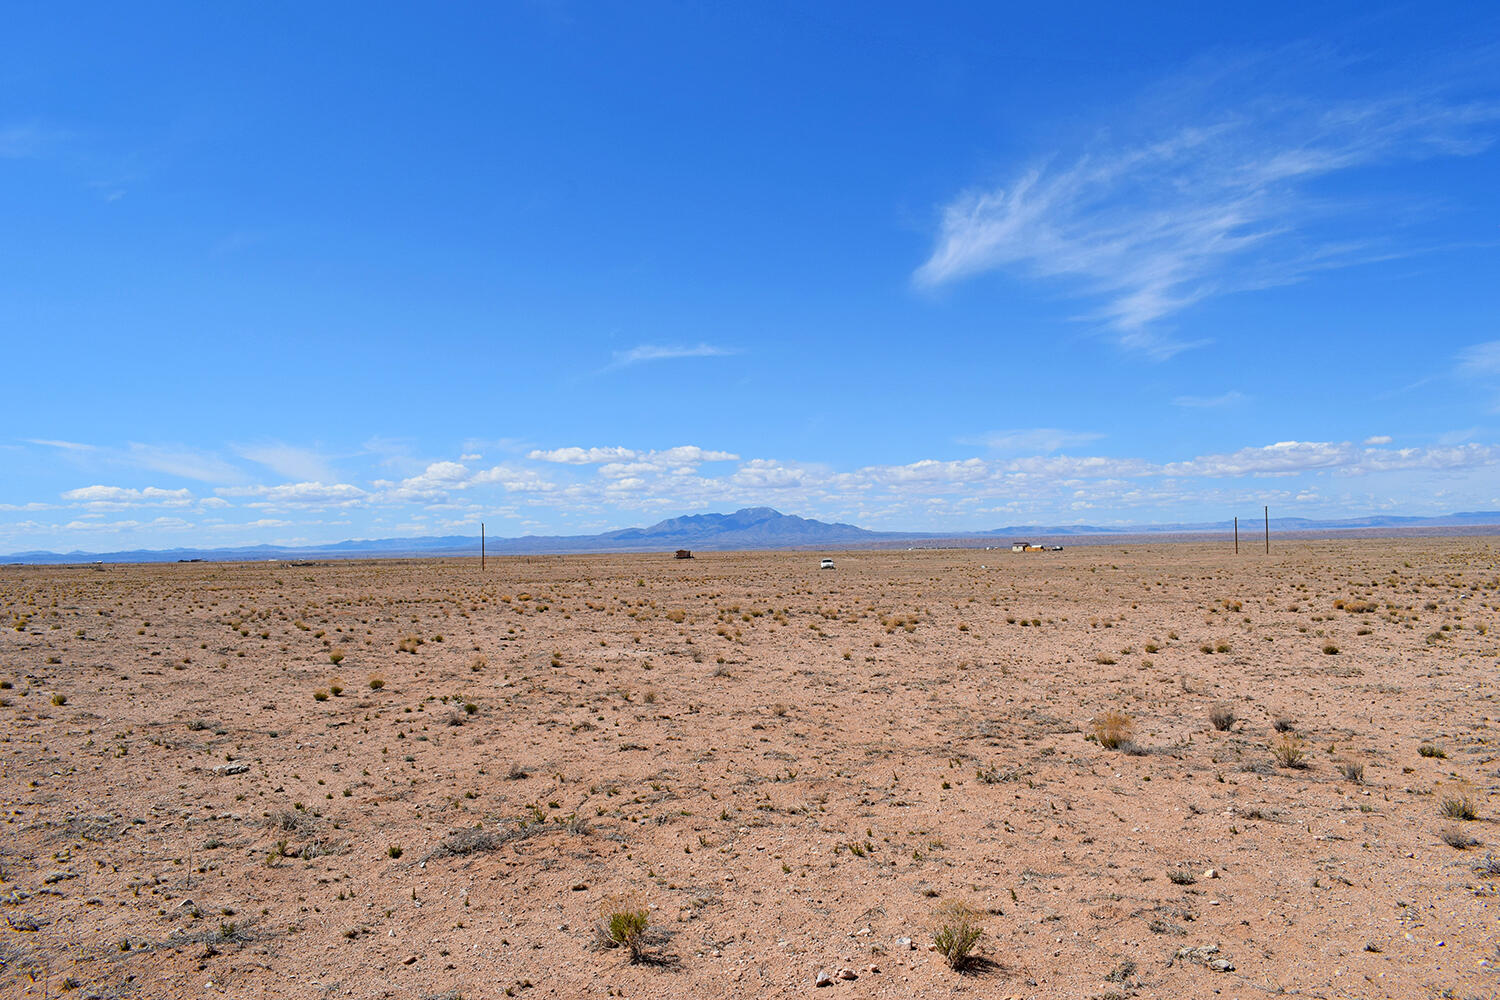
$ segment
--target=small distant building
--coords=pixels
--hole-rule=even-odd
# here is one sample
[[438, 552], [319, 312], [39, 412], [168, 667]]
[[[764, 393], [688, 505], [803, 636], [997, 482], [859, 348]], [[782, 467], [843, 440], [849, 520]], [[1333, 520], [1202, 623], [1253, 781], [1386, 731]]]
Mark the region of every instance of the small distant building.
[[1062, 546], [1048, 546], [1044, 544], [1034, 543], [1027, 541], [1019, 541], [1011, 543], [1011, 552], [1062, 551]]
[[1018, 541], [1011, 544], [1011, 552], [1024, 552], [1031, 548], [1031, 543], [1022, 541]]
[[689, 549], [680, 549], [675, 551], [675, 559], [691, 559], [694, 557]]

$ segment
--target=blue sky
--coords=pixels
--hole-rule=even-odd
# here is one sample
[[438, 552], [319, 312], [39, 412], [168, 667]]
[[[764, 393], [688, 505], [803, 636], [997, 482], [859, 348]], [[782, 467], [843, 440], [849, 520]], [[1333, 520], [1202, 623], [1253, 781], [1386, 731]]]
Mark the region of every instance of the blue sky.
[[1271, 4], [1209, 12], [1200, 4], [1118, 5], [716, 5], [537, 3], [512, 4], [46, 4], [9, 11], [0, 82], [0, 314], [8, 376], [0, 403], [0, 552], [296, 542], [451, 533], [579, 533], [752, 504], [885, 529], [957, 530], [1021, 523], [1147, 523], [1272, 513], [1315, 517], [1500, 508], [1500, 12], [1490, 5]]

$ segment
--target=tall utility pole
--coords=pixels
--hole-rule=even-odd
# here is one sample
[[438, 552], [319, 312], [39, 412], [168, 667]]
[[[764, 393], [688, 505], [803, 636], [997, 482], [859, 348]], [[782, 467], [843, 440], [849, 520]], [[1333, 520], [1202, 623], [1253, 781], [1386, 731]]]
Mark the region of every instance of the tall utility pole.
[[1269, 553], [1269, 525], [1268, 506], [1263, 507], [1265, 519], [1265, 551], [1268, 556]]
[[485, 566], [485, 527], [483, 521], [481, 524], [481, 570], [483, 573]]
[[1236, 555], [1239, 551], [1237, 521], [1237, 515], [1234, 518], [1234, 549]]

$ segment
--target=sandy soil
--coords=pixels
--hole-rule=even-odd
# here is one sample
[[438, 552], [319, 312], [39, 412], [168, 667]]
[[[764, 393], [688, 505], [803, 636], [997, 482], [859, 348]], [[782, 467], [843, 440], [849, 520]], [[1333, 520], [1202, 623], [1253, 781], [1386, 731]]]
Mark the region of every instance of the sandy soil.
[[[818, 553], [572, 557], [466, 561], [0, 568], [0, 869], [0, 992], [13, 996], [188, 997], [950, 996], [1013, 997], [1496, 997], [1498, 874], [1484, 871], [1495, 823], [1499, 577], [1494, 539], [1301, 542], [1268, 556], [1200, 545], [1100, 546], [1043, 554], [972, 551], [838, 553], [834, 572], [816, 570]], [[984, 924], [975, 963], [957, 973], [932, 949], [935, 913], [960, 901]], [[600, 911], [649, 910], [643, 962], [599, 943]], [[1092, 722], [1111, 709], [1131, 717], [1134, 749], [1101, 746]], [[1283, 767], [1272, 756], [1280, 740], [1306, 753], [1306, 767]], [[1209, 722], [1216, 706], [1237, 717], [1226, 732]], [[1467, 795], [1477, 819], [1444, 816]]]

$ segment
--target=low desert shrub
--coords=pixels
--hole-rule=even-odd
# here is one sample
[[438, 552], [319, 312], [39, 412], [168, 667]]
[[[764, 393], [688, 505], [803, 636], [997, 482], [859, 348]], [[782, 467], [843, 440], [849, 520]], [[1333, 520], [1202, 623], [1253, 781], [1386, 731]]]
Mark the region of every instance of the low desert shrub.
[[1440, 801], [1440, 813], [1447, 818], [1467, 821], [1477, 818], [1477, 797], [1472, 787], [1465, 783], [1456, 783], [1443, 790]]
[[1463, 850], [1473, 846], [1477, 846], [1480, 842], [1468, 834], [1461, 826], [1450, 826], [1443, 829], [1439, 835], [1444, 842], [1455, 849]]
[[1301, 769], [1308, 766], [1306, 750], [1303, 741], [1294, 734], [1286, 733], [1274, 743], [1271, 749], [1273, 757], [1280, 766], [1291, 769]]
[[983, 929], [980, 913], [961, 901], [952, 901], [940, 906], [934, 916], [933, 940], [937, 950], [953, 970], [961, 971], [972, 962], [974, 948], [983, 934]]
[[1429, 758], [1442, 759], [1447, 757], [1446, 753], [1439, 747], [1433, 744], [1427, 743], [1419, 746], [1418, 751], [1419, 755], [1425, 758]]
[[500, 837], [493, 833], [477, 827], [454, 831], [444, 838], [423, 860], [447, 857], [465, 856], [494, 850], [499, 847], [502, 841]]
[[599, 941], [603, 946], [611, 948], [621, 947], [627, 949], [631, 962], [639, 962], [644, 955], [649, 925], [649, 909], [613, 898], [607, 900], [601, 905], [599, 918], [596, 928]]
[[1340, 765], [1340, 770], [1346, 779], [1357, 785], [1362, 785], [1364, 780], [1364, 766], [1361, 762], [1349, 760], [1345, 760]]
[[1236, 720], [1236, 716], [1231, 706], [1224, 704], [1219, 704], [1210, 709], [1209, 717], [1212, 725], [1217, 731], [1228, 731]]
[[1131, 743], [1134, 731], [1134, 720], [1126, 713], [1112, 709], [1096, 717], [1092, 723], [1093, 735], [1101, 746], [1110, 749], [1121, 749]]

